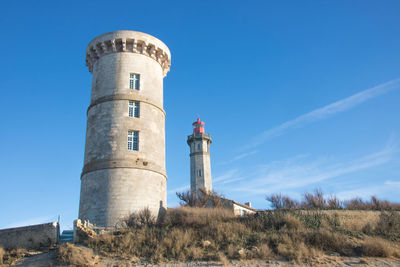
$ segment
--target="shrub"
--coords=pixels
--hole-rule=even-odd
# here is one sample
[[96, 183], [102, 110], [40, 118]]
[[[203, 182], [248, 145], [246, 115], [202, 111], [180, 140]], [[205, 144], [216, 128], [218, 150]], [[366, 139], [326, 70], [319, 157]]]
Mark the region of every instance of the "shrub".
[[6, 250], [2, 248], [0, 248], [0, 254], [2, 254], [2, 258], [0, 255], [0, 259], [2, 259], [2, 264], [7, 265], [7, 266], [12, 265], [27, 255], [28, 255], [28, 253], [26, 249], [22, 248], [18, 248]]
[[349, 256], [353, 254], [353, 245], [348, 241], [348, 237], [342, 234], [328, 231], [329, 230], [321, 230], [317, 231], [314, 231], [306, 233], [304, 238], [306, 244], [315, 248], [322, 251], [331, 252], [336, 252], [342, 255]]
[[313, 229], [319, 229], [322, 225], [323, 221], [326, 217], [326, 215], [320, 212], [316, 212], [313, 211], [309, 212], [304, 212], [300, 214], [300, 218], [303, 222], [306, 228]]
[[275, 209], [294, 209], [299, 207], [299, 203], [296, 201], [291, 199], [290, 197], [282, 195], [283, 194], [272, 194], [268, 196], [266, 196], [266, 200], [270, 202], [271, 203], [271, 207]]
[[326, 201], [327, 207], [327, 208], [332, 209], [339, 209], [343, 208], [342, 200], [341, 202], [335, 195], [331, 195], [331, 197], [330, 195]]
[[282, 228], [285, 224], [285, 215], [287, 212], [283, 210], [270, 211], [266, 210], [268, 211], [258, 212], [253, 216], [248, 218], [244, 219], [246, 225], [250, 226], [253, 230], [259, 231], [264, 230], [278, 230]]
[[376, 257], [387, 257], [396, 256], [397, 254], [391, 244], [384, 240], [379, 238], [372, 238], [374, 239], [369, 239], [363, 242], [361, 246], [361, 253], [363, 256]]
[[78, 246], [73, 245], [69, 243], [64, 243], [66, 244], [61, 245], [58, 250], [57, 259], [60, 264], [66, 264], [70, 265], [86, 267], [93, 266], [98, 262], [98, 256], [95, 256], [92, 249], [84, 247]]
[[220, 194], [214, 191], [210, 192], [202, 188], [200, 188], [198, 193], [196, 196], [196, 193], [189, 190], [184, 192], [176, 192], [177, 197], [179, 198], [181, 202], [180, 201], [181, 206], [192, 207], [207, 207], [220, 208], [224, 207], [224, 202], [225, 198]]
[[280, 242], [277, 246], [277, 254], [285, 258], [290, 261], [298, 262], [302, 262], [306, 260], [310, 255], [310, 251], [305, 245], [303, 242], [294, 241], [288, 236], [283, 236]]
[[367, 206], [362, 199], [357, 197], [358, 198], [355, 198], [348, 200], [344, 202], [344, 205], [346, 209], [355, 210], [363, 210], [367, 209]]
[[364, 201], [358, 197], [345, 201], [341, 201], [334, 195], [325, 198], [322, 190], [317, 188], [312, 192], [306, 192], [303, 196], [303, 198], [300, 203], [298, 201], [294, 200], [287, 196], [280, 194], [275, 194], [267, 195], [266, 199], [270, 204], [273, 209], [296, 209], [300, 208], [305, 209], [343, 209], [343, 208], [351, 210], [383, 210], [387, 211], [400, 210], [400, 203], [393, 203], [386, 200], [379, 200], [376, 196], [372, 196], [370, 201]]
[[254, 258], [262, 259], [264, 260], [269, 258], [271, 257], [273, 252], [272, 251], [268, 245], [269, 244], [261, 244], [258, 246], [258, 250], [256, 252], [256, 257]]
[[189, 258], [193, 258], [194, 256], [198, 259], [201, 258], [201, 248], [198, 247], [195, 249], [190, 250], [189, 248], [194, 245], [192, 241], [194, 236], [192, 231], [188, 229], [187, 230], [183, 229], [175, 228], [172, 231], [167, 233], [162, 240], [159, 247], [162, 254], [163, 258], [171, 258], [176, 260], [185, 261]]
[[283, 217], [284, 223], [284, 229], [291, 231], [298, 231], [302, 229], [303, 227], [303, 226], [298, 216], [293, 215], [295, 214], [288, 213]]
[[381, 235], [386, 236], [396, 241], [400, 241], [400, 212], [393, 211], [391, 212], [382, 212], [380, 216], [379, 220], [377, 224], [376, 231]]
[[378, 210], [385, 211], [400, 210], [400, 203], [392, 203], [386, 200], [379, 200], [376, 196], [372, 196], [370, 201], [364, 201], [360, 198], [354, 198], [350, 200], [344, 202], [344, 205], [346, 209], [357, 210]]
[[306, 193], [304, 194], [304, 198], [301, 204], [302, 208], [309, 209], [323, 209], [327, 207], [326, 204], [326, 202], [324, 198], [323, 193], [321, 189], [315, 189], [314, 193]]
[[126, 217], [127, 218], [122, 219], [123, 226], [130, 228], [137, 227], [151, 226], [156, 224], [157, 219], [156, 218], [147, 207], [137, 212], [135, 212]]

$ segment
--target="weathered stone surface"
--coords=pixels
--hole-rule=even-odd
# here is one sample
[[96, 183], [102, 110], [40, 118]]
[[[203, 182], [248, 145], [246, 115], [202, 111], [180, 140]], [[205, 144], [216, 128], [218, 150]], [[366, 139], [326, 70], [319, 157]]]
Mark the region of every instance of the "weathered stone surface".
[[92, 238], [96, 236], [97, 235], [95, 231], [93, 229], [94, 226], [87, 221], [83, 221], [83, 222], [79, 219], [78, 219], [74, 221], [73, 229], [74, 233], [74, 242], [78, 243]]
[[[210, 160], [210, 145], [212, 142], [210, 135], [202, 133], [194, 133], [188, 137], [187, 142], [190, 148], [190, 171], [191, 191], [196, 192], [197, 196], [199, 193], [199, 189], [203, 188], [207, 191], [212, 191], [211, 165]], [[199, 175], [199, 171], [201, 171], [201, 175]]]
[[[79, 219], [87, 220], [98, 226], [115, 227], [121, 219], [131, 213], [147, 207], [152, 211], [153, 215], [158, 216], [159, 212], [166, 209], [166, 181], [167, 177], [165, 167], [165, 112], [163, 108], [163, 78], [170, 69], [170, 53], [166, 45], [156, 38], [144, 33], [129, 31], [118, 31], [101, 35], [90, 42], [87, 49], [86, 61], [89, 69], [93, 74], [91, 96], [91, 103], [88, 110], [84, 166], [81, 178], [81, 193], [79, 213]], [[127, 137], [128, 131], [139, 131], [139, 151], [127, 150]], [[140, 102], [140, 118], [128, 116], [128, 105], [130, 100]], [[140, 90], [129, 89], [129, 78], [131, 73], [140, 74]]]
[[3, 229], [0, 230], [0, 246], [1, 246], [7, 249], [16, 248], [37, 249], [50, 247], [54, 245], [58, 242], [59, 238], [59, 225], [56, 221], [51, 223], [41, 224], [15, 228]]

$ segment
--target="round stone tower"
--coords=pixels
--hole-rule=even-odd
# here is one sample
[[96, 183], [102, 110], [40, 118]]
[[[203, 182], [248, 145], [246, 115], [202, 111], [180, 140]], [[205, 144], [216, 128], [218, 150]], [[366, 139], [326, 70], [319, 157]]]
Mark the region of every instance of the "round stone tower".
[[157, 38], [144, 33], [132, 31], [116, 31], [101, 35], [91, 41], [86, 50], [86, 64], [92, 74], [91, 102], [87, 112], [87, 124], [84, 165], [81, 177], [81, 191], [80, 196], [79, 219], [88, 220], [97, 226], [114, 227], [119, 223], [122, 218], [136, 211], [147, 208], [156, 216], [166, 208], [165, 133], [165, 112], [163, 108], [163, 80], [170, 68], [170, 52], [167, 46]]

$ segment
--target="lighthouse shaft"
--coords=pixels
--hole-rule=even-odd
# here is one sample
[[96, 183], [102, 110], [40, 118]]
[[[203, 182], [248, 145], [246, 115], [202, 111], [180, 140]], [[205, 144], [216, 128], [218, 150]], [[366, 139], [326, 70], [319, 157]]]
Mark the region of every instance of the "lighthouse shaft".
[[209, 134], [204, 133], [204, 123], [199, 120], [193, 124], [194, 126], [193, 134], [189, 136], [187, 142], [190, 148], [190, 170], [191, 192], [195, 194], [197, 197], [201, 194], [200, 189], [204, 189], [207, 193], [212, 191], [211, 167], [210, 160], [210, 145], [212, 142], [211, 138]]

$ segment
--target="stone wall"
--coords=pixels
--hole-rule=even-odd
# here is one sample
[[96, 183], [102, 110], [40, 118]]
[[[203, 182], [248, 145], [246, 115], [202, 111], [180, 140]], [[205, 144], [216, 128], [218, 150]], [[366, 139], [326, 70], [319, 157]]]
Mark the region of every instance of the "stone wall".
[[59, 225], [56, 221], [51, 223], [41, 224], [22, 227], [3, 229], [0, 230], [0, 246], [1, 246], [7, 249], [16, 248], [37, 249], [50, 247], [54, 245], [58, 242], [59, 238]]

